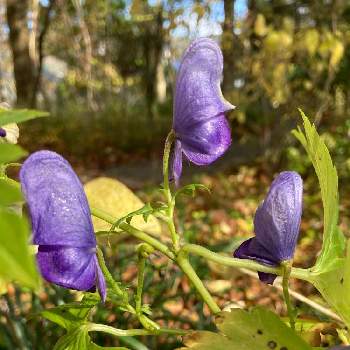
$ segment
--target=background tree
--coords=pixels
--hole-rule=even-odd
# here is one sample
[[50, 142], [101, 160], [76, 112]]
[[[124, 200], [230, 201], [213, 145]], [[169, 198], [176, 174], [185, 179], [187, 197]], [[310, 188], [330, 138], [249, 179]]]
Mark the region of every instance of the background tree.
[[35, 62], [33, 58], [30, 54], [29, 42], [30, 38], [28, 26], [28, 20], [29, 0], [20, 1], [14, 0], [7, 0], [7, 18], [10, 32], [9, 36], [9, 40], [12, 51], [13, 59], [13, 66], [16, 83], [17, 99], [17, 105], [22, 106], [26, 106], [30, 105], [33, 98], [33, 90], [35, 78]]
[[[210, 35], [222, 45], [224, 58], [224, 71], [223, 90], [226, 97], [239, 107], [230, 117], [235, 135], [236, 147], [242, 147], [242, 162], [262, 156], [268, 159], [272, 154], [277, 160], [284, 161], [290, 157], [281, 151], [280, 136], [292, 128], [296, 122], [296, 107], [304, 106], [306, 112], [315, 111], [315, 120], [321, 127], [337, 120], [342, 124], [349, 112], [349, 83], [345, 77], [349, 71], [349, 4], [346, 0], [312, 2], [279, 0], [247, 1], [170, 0], [166, 1], [126, 0], [70, 1], [54, 0], [36, 3], [8, 0], [10, 35], [8, 39], [12, 49], [23, 47], [15, 53], [13, 61], [19, 104], [32, 105], [37, 101], [39, 106], [50, 110], [53, 116], [52, 123], [63, 123], [66, 131], [70, 125], [73, 131], [82, 119], [88, 134], [93, 127], [103, 135], [118, 127], [120, 134], [117, 141], [112, 134], [100, 149], [111, 147], [115, 150], [129, 149], [130, 145], [142, 149], [153, 148], [155, 143], [163, 137], [171, 122], [172, 104], [172, 90], [179, 57], [189, 41], [196, 37]], [[50, 143], [71, 142], [70, 134], [64, 131], [52, 138]], [[134, 132], [135, 128], [145, 130], [151, 121], [154, 126], [151, 133]], [[34, 31], [36, 54], [29, 54]], [[13, 18], [20, 19], [23, 25], [17, 25], [17, 37]], [[233, 152], [227, 156], [230, 164], [238, 155]], [[37, 23], [24, 25], [27, 18], [37, 19]], [[90, 147], [86, 143], [83, 147], [82, 154]]]
[[223, 91], [228, 93], [232, 88], [233, 84], [234, 64], [235, 55], [234, 52], [234, 6], [235, 0], [224, 0], [224, 12], [225, 16], [223, 24], [222, 44], [222, 48], [224, 60], [224, 64]]

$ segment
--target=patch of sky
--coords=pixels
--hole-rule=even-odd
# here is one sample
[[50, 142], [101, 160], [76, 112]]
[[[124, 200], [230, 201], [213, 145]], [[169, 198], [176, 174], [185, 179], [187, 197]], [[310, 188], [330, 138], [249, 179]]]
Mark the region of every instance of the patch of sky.
[[[209, 10], [201, 19], [198, 19], [198, 13], [193, 12], [194, 2], [193, 0], [184, 0], [176, 4], [176, 7], [184, 9], [183, 15], [178, 18], [179, 25], [171, 33], [174, 37], [194, 39], [200, 37], [220, 36], [222, 33], [222, 23], [224, 20], [224, 5], [223, 1], [213, 0], [208, 2]], [[235, 5], [235, 20], [240, 19], [247, 15], [247, 0], [236, 0]], [[149, 0], [149, 4], [156, 4], [158, 0]]]
[[[198, 37], [211, 36], [217, 36], [221, 35], [222, 31], [221, 25], [224, 19], [224, 0], [207, 0], [206, 3], [210, 9], [202, 19], [198, 20], [198, 15], [193, 12], [193, 8], [196, 1], [194, 0], [186, 0], [171, 2], [167, 0], [148, 0], [148, 4], [151, 6], [155, 6], [162, 5], [166, 11], [172, 10], [183, 9], [184, 11], [182, 16], [179, 16], [178, 20], [179, 24], [177, 28], [173, 30], [171, 34], [175, 37], [181, 38], [186, 37], [193, 39]], [[240, 19], [246, 16], [248, 11], [247, 4], [247, 0], [235, 0], [234, 4], [235, 16], [235, 20]], [[133, 0], [125, 0], [125, 4], [126, 4], [124, 13], [127, 19], [131, 19], [130, 12], [130, 8]], [[42, 3], [48, 2], [48, 0], [41, 0]], [[169, 23], [165, 23], [166, 28]]]

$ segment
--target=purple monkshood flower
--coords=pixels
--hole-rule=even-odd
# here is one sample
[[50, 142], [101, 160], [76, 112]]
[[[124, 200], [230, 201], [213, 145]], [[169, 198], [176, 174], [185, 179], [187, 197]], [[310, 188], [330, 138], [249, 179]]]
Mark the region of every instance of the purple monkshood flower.
[[[302, 199], [303, 185], [301, 177], [296, 172], [290, 171], [286, 171], [279, 174], [273, 182], [265, 199], [258, 208], [255, 214], [254, 223], [255, 237], [249, 239], [243, 242], [234, 253], [234, 257], [244, 259], [251, 259], [270, 266], [277, 266], [283, 261], [289, 260], [293, 258], [299, 232], [302, 210]], [[276, 276], [272, 274], [263, 273], [259, 273], [260, 280], [272, 284]]]
[[4, 129], [0, 127], [0, 137], [3, 137], [1, 138], [6, 137], [6, 133], [7, 134], [5, 129]]
[[106, 295], [106, 285], [104, 277], [98, 263], [96, 253], [96, 240], [93, 228], [89, 206], [82, 184], [68, 162], [58, 154], [50, 151], [40, 151], [32, 154], [21, 167], [20, 178], [22, 189], [29, 207], [33, 234], [33, 243], [39, 246], [38, 249], [37, 260], [41, 273], [46, 280], [66, 288], [84, 291], [93, 291], [97, 288], [104, 302]]
[[173, 157], [172, 176], [177, 184], [182, 172], [182, 156], [197, 165], [207, 165], [213, 162], [227, 150], [231, 143], [231, 132], [228, 122], [225, 117], [225, 112], [236, 108], [224, 99], [220, 87], [223, 68], [223, 57], [220, 48], [212, 39], [203, 38], [194, 41], [185, 52], [177, 75], [174, 107], [173, 128], [176, 138]]

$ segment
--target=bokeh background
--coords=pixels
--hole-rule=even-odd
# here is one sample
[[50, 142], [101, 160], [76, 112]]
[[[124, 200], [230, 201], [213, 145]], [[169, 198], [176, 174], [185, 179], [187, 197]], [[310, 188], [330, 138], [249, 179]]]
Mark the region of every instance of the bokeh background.
[[[304, 152], [289, 132], [301, 121], [297, 107], [302, 108], [319, 129], [329, 148], [339, 172], [341, 197], [341, 227], [346, 235], [349, 231], [350, 156], [350, 3], [346, 0], [83, 0], [0, 0], [0, 102], [6, 102], [13, 106], [37, 108], [49, 111], [50, 117], [29, 122], [21, 126], [20, 144], [30, 151], [49, 149], [59, 152], [69, 160], [84, 182], [98, 176], [115, 177], [135, 191], [143, 201], [157, 200], [160, 194], [155, 190], [161, 181], [161, 157], [164, 140], [171, 127], [174, 84], [181, 55], [192, 39], [205, 36], [211, 37], [220, 44], [224, 55], [223, 94], [237, 108], [227, 116], [232, 129], [232, 148], [216, 163], [208, 169], [187, 164], [182, 182], [202, 182], [211, 188], [211, 195], [201, 193], [194, 199], [182, 198], [179, 204], [178, 221], [180, 229], [188, 240], [231, 254], [236, 245], [253, 234], [253, 214], [275, 174], [283, 170], [296, 170], [303, 176], [305, 183], [304, 209], [300, 240], [295, 259], [296, 265], [306, 267], [312, 265], [321, 243], [322, 221], [321, 202], [315, 177]], [[0, 307], [0, 349], [50, 349], [62, 332], [58, 327], [35, 316], [44, 306], [52, 306], [78, 298], [76, 294], [48, 285], [38, 294], [26, 292], [10, 284], [3, 295]], [[177, 269], [171, 268], [159, 256], [152, 260], [157, 272], [147, 269], [147, 300], [154, 309], [154, 318], [165, 325], [187, 328], [212, 329], [208, 312]], [[261, 303], [285, 316], [285, 309], [278, 289], [260, 284], [255, 278], [237, 270], [223, 271], [216, 266], [209, 266], [200, 259], [193, 259], [197, 271], [216, 297], [221, 306], [233, 305], [244, 308]], [[118, 278], [122, 278], [133, 288], [136, 270], [133, 242], [126, 240], [108, 249], [110, 267]], [[296, 301], [302, 313], [325, 321], [309, 334], [315, 346], [329, 345], [337, 341], [330, 320], [318, 314], [303, 303]], [[150, 349], [172, 349], [180, 344], [180, 339], [169, 337], [126, 339], [130, 348], [142, 349], [141, 341]], [[107, 306], [108, 312], [101, 307], [95, 314], [94, 319], [121, 328], [139, 326], [122, 313]], [[321, 303], [321, 299], [313, 288], [303, 283], [293, 281], [292, 288]], [[118, 340], [98, 335], [95, 341], [104, 346], [120, 344]]]

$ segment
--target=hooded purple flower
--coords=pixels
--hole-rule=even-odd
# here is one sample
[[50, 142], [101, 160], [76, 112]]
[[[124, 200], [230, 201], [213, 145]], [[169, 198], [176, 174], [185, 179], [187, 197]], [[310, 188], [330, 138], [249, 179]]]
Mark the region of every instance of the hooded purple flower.
[[[291, 171], [287, 171], [279, 174], [272, 184], [266, 198], [257, 209], [254, 220], [254, 228], [256, 236], [242, 243], [234, 253], [235, 257], [243, 259], [251, 259], [270, 266], [277, 266], [283, 261], [292, 259], [296, 245], [299, 232], [302, 210], [302, 196], [303, 186], [301, 177], [295, 172]], [[273, 283], [276, 276], [272, 274], [263, 273], [259, 273], [260, 279], [267, 283]]]
[[33, 243], [39, 246], [38, 249], [37, 260], [41, 273], [46, 280], [66, 288], [84, 291], [92, 291], [98, 289], [102, 299], [106, 299], [106, 287], [105, 280], [98, 263], [96, 255], [96, 242], [87, 199], [80, 181], [68, 162], [58, 154], [48, 151], [41, 151], [32, 154], [21, 167], [20, 176], [21, 185], [29, 207], [32, 224], [33, 238]]
[[185, 52], [177, 76], [174, 109], [173, 127], [176, 137], [173, 160], [173, 177], [177, 184], [182, 172], [182, 155], [196, 165], [207, 165], [213, 162], [225, 152], [231, 143], [230, 127], [225, 117], [225, 112], [236, 108], [224, 99], [220, 88], [220, 84], [223, 68], [223, 58], [220, 48], [212, 39], [202, 38], [193, 42]]

